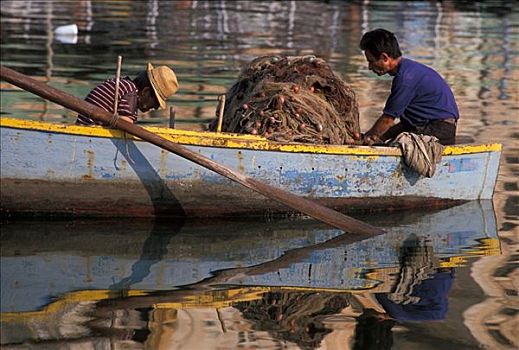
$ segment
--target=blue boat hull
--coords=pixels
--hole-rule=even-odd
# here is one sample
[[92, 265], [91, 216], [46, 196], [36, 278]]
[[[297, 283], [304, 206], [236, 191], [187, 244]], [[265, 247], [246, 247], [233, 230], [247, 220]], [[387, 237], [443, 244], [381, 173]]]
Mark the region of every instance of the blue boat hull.
[[[185, 216], [266, 215], [290, 212], [291, 209], [275, 202], [197, 164], [143, 141], [123, 137], [116, 131], [109, 137], [67, 132], [60, 132], [1, 126], [1, 205], [3, 214], [103, 216], [116, 217]], [[238, 172], [301, 196], [309, 198], [343, 211], [359, 209], [398, 208], [413, 206], [436, 205], [442, 203], [492, 198], [497, 175], [500, 152], [495, 150], [444, 155], [433, 178], [424, 178], [406, 166], [396, 149], [379, 151], [374, 147], [341, 146], [349, 152], [345, 154], [277, 150], [246, 146], [254, 143], [247, 139], [242, 147], [187, 144], [186, 147]]]

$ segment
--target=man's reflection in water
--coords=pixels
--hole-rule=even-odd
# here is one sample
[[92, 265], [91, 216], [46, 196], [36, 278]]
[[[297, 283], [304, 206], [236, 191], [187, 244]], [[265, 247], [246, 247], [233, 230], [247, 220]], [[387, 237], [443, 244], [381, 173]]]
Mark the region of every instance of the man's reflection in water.
[[400, 269], [397, 282], [390, 293], [381, 293], [365, 296], [359, 295], [356, 299], [364, 306], [364, 311], [357, 319], [353, 344], [353, 349], [391, 349], [393, 342], [392, 328], [397, 322], [413, 322], [436, 321], [445, 319], [448, 309], [448, 294], [451, 288], [454, 277], [454, 268], [439, 268], [439, 260], [434, 256], [432, 247], [420, 241], [415, 235], [411, 235], [404, 241], [400, 251]]
[[454, 277], [454, 270], [451, 268], [440, 268], [429, 278], [425, 279], [416, 287], [411, 295], [415, 299], [406, 303], [398, 303], [390, 299], [390, 294], [375, 294], [377, 300], [385, 310], [388, 315], [397, 320], [402, 321], [437, 321], [445, 319], [448, 309], [448, 296]]
[[451, 288], [454, 277], [454, 268], [441, 268], [438, 259], [434, 254], [432, 246], [421, 243], [416, 235], [411, 235], [404, 242], [400, 251], [400, 270], [397, 283], [392, 292], [385, 294], [376, 294], [377, 300], [392, 318], [402, 321], [436, 321], [445, 319], [448, 307], [448, 294]]
[[404, 242], [400, 250], [400, 269], [397, 282], [391, 293], [375, 294], [377, 300], [387, 313], [394, 319], [402, 321], [428, 321], [445, 319], [448, 308], [448, 293], [451, 288], [454, 277], [454, 270], [450, 268], [441, 268], [438, 260], [434, 255], [432, 246], [422, 243], [415, 235], [411, 235]]
[[[393, 342], [392, 328], [397, 322], [414, 322], [437, 321], [445, 319], [448, 309], [448, 293], [450, 290], [454, 276], [454, 272], [453, 268], [438, 268], [431, 277], [422, 280], [419, 284], [415, 285], [408, 299], [395, 301], [393, 297], [394, 293], [378, 293], [373, 295], [377, 303], [375, 308], [367, 307], [357, 319], [357, 324], [355, 329], [354, 344], [353, 349], [391, 349]], [[366, 305], [365, 301], [361, 304]]]
[[357, 293], [307, 292], [267, 293], [259, 300], [238, 303], [233, 306], [241, 311], [245, 318], [254, 322], [256, 329], [269, 331], [276, 337], [293, 342], [306, 349], [319, 347], [322, 342], [329, 342], [326, 338], [336, 326], [341, 333], [342, 341], [349, 344], [343, 349], [391, 349], [393, 342], [392, 328], [399, 322], [412, 322], [437, 321], [445, 319], [448, 308], [448, 296], [454, 277], [454, 268], [440, 268], [438, 259], [434, 256], [432, 247], [422, 242], [412, 234], [403, 244], [400, 251], [400, 267], [397, 280], [390, 293], [369, 293], [369, 291]]

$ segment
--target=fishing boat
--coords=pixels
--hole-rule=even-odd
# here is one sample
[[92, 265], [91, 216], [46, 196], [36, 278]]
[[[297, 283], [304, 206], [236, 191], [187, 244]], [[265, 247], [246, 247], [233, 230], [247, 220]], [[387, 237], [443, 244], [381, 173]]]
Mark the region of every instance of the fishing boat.
[[[187, 159], [119, 130], [96, 126], [91, 127], [7, 118], [1, 118], [1, 210], [3, 215], [131, 217], [185, 216], [190, 217], [271, 215], [294, 212], [295, 210], [272, 200]], [[145, 127], [149, 131], [219, 163], [241, 174], [343, 212], [358, 210], [397, 209], [413, 207], [450, 205], [465, 201], [491, 199], [497, 178], [501, 144], [462, 145], [446, 146], [433, 178], [423, 177], [405, 165], [399, 147], [375, 147], [348, 145], [317, 145], [273, 142], [259, 136], [183, 130], [158, 127]]]

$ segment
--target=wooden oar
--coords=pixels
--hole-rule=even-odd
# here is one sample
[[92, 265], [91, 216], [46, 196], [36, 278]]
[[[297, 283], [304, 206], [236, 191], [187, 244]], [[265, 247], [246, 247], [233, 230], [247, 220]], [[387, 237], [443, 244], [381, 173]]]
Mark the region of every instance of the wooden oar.
[[194, 162], [217, 173], [243, 185], [267, 197], [275, 200], [332, 226], [348, 232], [369, 235], [374, 235], [384, 233], [381, 229], [350, 217], [326, 207], [278, 188], [241, 174], [180, 145], [165, 139], [137, 125], [125, 121], [119, 118], [114, 121], [112, 114], [90, 103], [40, 82], [6, 67], [0, 65], [0, 78], [25, 90], [96, 120], [115, 127], [128, 133]]

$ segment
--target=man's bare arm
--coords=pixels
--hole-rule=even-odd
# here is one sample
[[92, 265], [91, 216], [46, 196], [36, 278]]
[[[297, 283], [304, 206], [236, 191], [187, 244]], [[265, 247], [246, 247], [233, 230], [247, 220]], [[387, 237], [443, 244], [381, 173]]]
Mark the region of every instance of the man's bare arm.
[[376, 142], [380, 141], [380, 138], [392, 125], [393, 127], [395, 118], [386, 114], [382, 114], [377, 120], [368, 132], [365, 133], [364, 138], [364, 144], [371, 145]]

